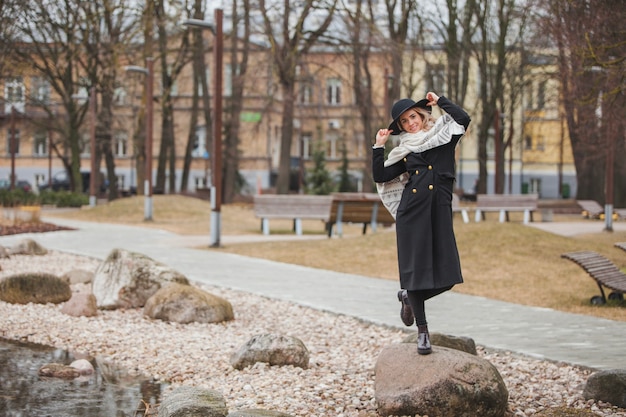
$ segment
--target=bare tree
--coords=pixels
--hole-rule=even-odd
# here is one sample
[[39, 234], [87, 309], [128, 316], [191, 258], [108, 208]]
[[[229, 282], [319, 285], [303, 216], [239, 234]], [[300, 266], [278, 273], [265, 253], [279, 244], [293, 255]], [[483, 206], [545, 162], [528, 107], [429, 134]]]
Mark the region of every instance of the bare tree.
[[338, 0], [307, 0], [300, 2], [296, 5], [287, 0], [283, 1], [282, 5], [278, 2], [268, 2], [260, 0], [259, 5], [264, 23], [265, 33], [269, 41], [274, 62], [274, 66], [282, 92], [282, 128], [280, 145], [279, 168], [276, 187], [279, 194], [287, 194], [289, 190], [290, 160], [293, 131], [294, 103], [295, 105], [296, 67], [302, 57], [307, 54], [310, 49], [326, 32], [332, 21]]
[[614, 195], [616, 206], [626, 206], [626, 165], [614, 161], [626, 161], [626, 152], [624, 116], [626, 108], [624, 79], [626, 54], [624, 21], [626, 13], [622, 2], [613, 0], [591, 1], [579, 1], [553, 0], [544, 4], [541, 27], [551, 38], [558, 49], [558, 63], [561, 82], [561, 95], [576, 167], [577, 183], [577, 199], [591, 199], [611, 204]]
[[160, 65], [161, 89], [162, 94], [160, 98], [161, 114], [161, 136], [155, 187], [155, 192], [165, 192], [166, 186], [166, 172], [169, 172], [168, 183], [168, 190], [173, 193], [176, 189], [176, 151], [174, 129], [174, 105], [172, 94], [176, 80], [189, 60], [189, 36], [181, 36], [178, 45], [174, 46], [170, 30], [172, 23], [180, 20], [180, 14], [174, 9], [173, 13], [170, 8], [166, 7], [165, 0], [147, 0], [153, 3], [156, 26], [156, 37], [158, 53], [158, 58]]
[[[230, 52], [232, 90], [230, 99], [227, 104], [225, 125], [225, 141], [223, 187], [223, 202], [232, 203], [238, 186], [239, 172], [239, 143], [240, 117], [242, 110], [244, 94], [244, 83], [248, 70], [248, 61], [249, 57], [251, 28], [250, 19], [251, 6], [249, 0], [233, 1], [233, 28], [230, 41], [231, 41]], [[238, 3], [241, 3], [243, 12], [240, 16], [238, 12]], [[242, 35], [240, 38], [238, 31], [240, 24], [243, 28]]]
[[[23, 42], [15, 50], [15, 57], [25, 68], [29, 67], [47, 81], [52, 89], [60, 99], [60, 103], [40, 102], [41, 107], [48, 115], [48, 119], [55, 123], [51, 128], [59, 133], [53, 137], [57, 138], [51, 145], [51, 150], [61, 161], [69, 175], [71, 190], [82, 190], [82, 179], [80, 173], [80, 155], [83, 149], [79, 131], [85, 117], [88, 102], [79, 103], [75, 97], [81, 89], [88, 89], [92, 86], [80, 78], [82, 66], [80, 59], [84, 52], [79, 30], [84, 23], [84, 17], [80, 12], [80, 1], [68, 0], [57, 3], [40, 0], [31, 0], [21, 3], [15, 11], [15, 36]], [[67, 119], [61, 122], [56, 115], [60, 111], [66, 114]]]
[[[487, 164], [488, 156], [487, 147], [489, 136], [489, 131], [500, 116], [505, 90], [504, 76], [510, 54], [514, 52], [511, 47], [517, 42], [511, 42], [512, 33], [516, 28], [515, 23], [520, 23], [516, 20], [518, 9], [515, 0], [499, 0], [495, 2], [488, 0], [479, 0], [477, 4], [476, 15], [477, 32], [478, 40], [474, 45], [474, 54], [478, 62], [479, 74], [479, 95], [481, 114], [478, 125], [478, 148], [479, 180], [477, 186], [477, 193], [487, 193]], [[496, 157], [496, 178], [499, 178], [497, 193], [503, 193], [504, 163], [504, 148], [501, 134], [493, 138]]]

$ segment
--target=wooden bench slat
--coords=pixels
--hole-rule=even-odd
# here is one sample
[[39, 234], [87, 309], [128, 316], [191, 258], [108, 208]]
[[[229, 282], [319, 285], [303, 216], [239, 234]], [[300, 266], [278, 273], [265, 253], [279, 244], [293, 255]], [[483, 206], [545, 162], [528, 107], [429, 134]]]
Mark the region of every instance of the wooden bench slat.
[[571, 260], [578, 265], [589, 274], [591, 278], [595, 280], [601, 292], [603, 301], [606, 302], [606, 297], [602, 286], [622, 294], [626, 293], [626, 275], [612, 262], [607, 258], [593, 251], [580, 251], [561, 254], [561, 257]]

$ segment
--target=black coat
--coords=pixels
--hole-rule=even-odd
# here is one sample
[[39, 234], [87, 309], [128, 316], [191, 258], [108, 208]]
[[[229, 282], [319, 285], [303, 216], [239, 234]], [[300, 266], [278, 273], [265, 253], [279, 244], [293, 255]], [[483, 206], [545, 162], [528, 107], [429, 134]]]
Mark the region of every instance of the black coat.
[[[410, 178], [403, 192], [396, 216], [396, 229], [399, 269], [401, 288], [409, 290], [418, 290], [450, 287], [463, 281], [456, 241], [453, 229], [452, 196], [455, 177], [455, 148], [462, 135], [454, 135], [449, 143], [420, 153], [410, 153], [403, 160], [384, 168], [384, 148], [373, 149], [373, 178], [375, 182], [388, 182], [404, 172], [409, 172]], [[455, 121], [467, 129], [471, 119], [465, 111], [444, 97], [439, 97], [438, 106], [453, 117]]]

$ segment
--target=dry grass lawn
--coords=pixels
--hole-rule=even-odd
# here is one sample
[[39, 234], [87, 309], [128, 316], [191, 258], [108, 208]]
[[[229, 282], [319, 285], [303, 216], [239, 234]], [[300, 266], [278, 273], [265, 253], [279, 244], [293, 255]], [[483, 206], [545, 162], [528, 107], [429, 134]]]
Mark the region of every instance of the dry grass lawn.
[[[601, 317], [626, 322], [626, 303], [612, 302], [604, 306], [590, 306], [589, 298], [600, 293], [596, 283], [579, 267], [570, 261], [560, 258], [561, 253], [578, 250], [594, 250], [606, 256], [621, 268], [626, 268], [626, 252], [614, 247], [615, 242], [626, 241], [626, 233], [619, 232], [563, 237], [525, 226], [518, 221], [502, 224], [497, 221], [497, 217], [487, 218], [486, 222], [465, 224], [461, 221], [454, 223], [465, 282], [452, 290], [462, 293], [476, 295], [509, 302]], [[374, 234], [361, 235], [361, 226], [344, 226], [344, 237], [328, 239], [230, 244], [216, 250], [312, 267], [393, 280], [397, 279], [395, 232], [386, 228]], [[78, 211], [53, 213], [52, 216], [66, 216], [79, 220], [121, 223], [159, 228], [187, 235], [209, 234], [209, 202], [189, 197], [175, 196], [154, 196], [154, 222], [143, 222], [143, 197], [128, 198]], [[259, 219], [255, 218], [250, 205], [222, 205], [222, 235], [261, 234]], [[271, 234], [292, 234], [292, 221], [272, 220]], [[303, 225], [304, 233], [321, 236], [325, 234], [324, 225], [317, 221], [305, 221]], [[574, 216], [566, 220], [590, 221]]]

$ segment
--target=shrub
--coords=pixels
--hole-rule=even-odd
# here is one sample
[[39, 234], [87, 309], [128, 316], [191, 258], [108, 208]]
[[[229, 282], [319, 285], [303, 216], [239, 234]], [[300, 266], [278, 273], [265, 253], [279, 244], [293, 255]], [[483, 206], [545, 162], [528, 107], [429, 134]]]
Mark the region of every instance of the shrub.
[[80, 207], [89, 203], [89, 197], [85, 194], [66, 191], [57, 191], [43, 190], [39, 196], [39, 200], [42, 205], [53, 205], [59, 207]]

